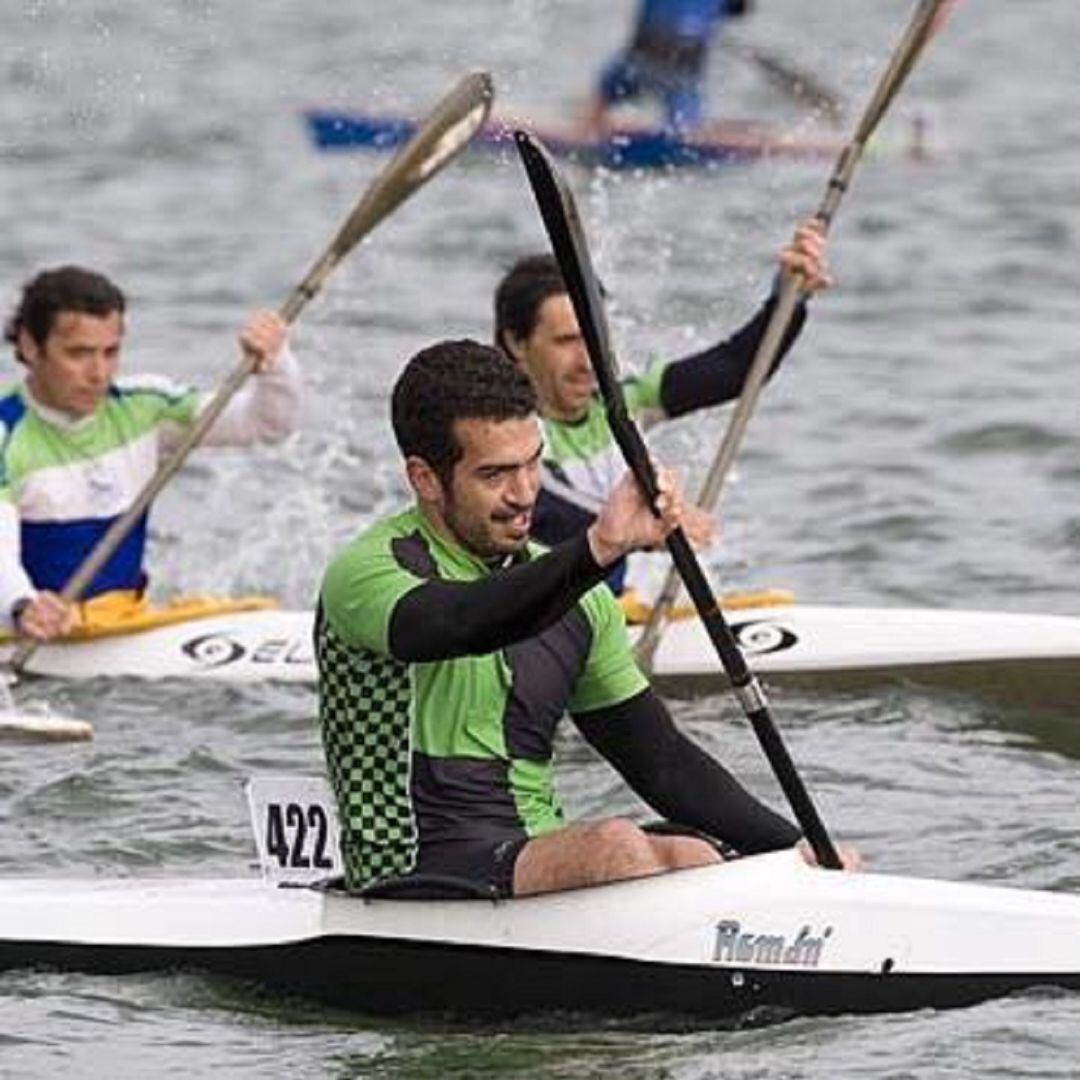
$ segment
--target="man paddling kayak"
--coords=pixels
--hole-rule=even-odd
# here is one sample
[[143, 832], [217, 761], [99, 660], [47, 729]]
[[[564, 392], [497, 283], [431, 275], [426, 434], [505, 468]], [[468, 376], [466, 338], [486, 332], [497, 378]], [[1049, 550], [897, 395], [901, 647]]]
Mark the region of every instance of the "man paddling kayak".
[[[50, 640], [71, 628], [75, 612], [57, 595], [109, 526], [131, 505], [174, 438], [195, 420], [206, 399], [196, 391], [156, 376], [116, 379], [124, 333], [125, 297], [119, 288], [103, 275], [73, 265], [42, 272], [28, 282], [4, 333], [27, 372], [21, 383], [0, 388], [0, 617], [5, 627], [39, 640]], [[280, 440], [295, 428], [299, 412], [299, 372], [287, 347], [285, 323], [273, 312], [256, 312], [244, 324], [238, 340], [255, 358], [256, 377], [235, 397], [210, 430], [208, 444], [241, 445]], [[148, 580], [143, 568], [146, 531], [145, 515], [84, 593], [83, 614], [126, 613], [140, 603]]]
[[[495, 343], [531, 378], [538, 397], [545, 438], [540, 491], [533, 518], [532, 536], [551, 546], [587, 529], [625, 467], [610, 431], [581, 332], [557, 264], [551, 255], [532, 255], [519, 260], [500, 281], [494, 296]], [[675, 361], [654, 361], [641, 376], [625, 380], [624, 391], [630, 413], [673, 418], [737, 398], [773, 311], [775, 299], [772, 295], [739, 331], [705, 350]], [[806, 293], [815, 293], [831, 285], [825, 262], [825, 238], [817, 226], [809, 221], [798, 228], [793, 239], [778, 255], [779, 264], [804, 277]], [[700, 547], [711, 538], [711, 519], [688, 506], [683, 528]], [[806, 306], [801, 304], [772, 371], [789, 351], [805, 322]], [[624, 593], [625, 562], [619, 561], [608, 580], [616, 594]], [[628, 611], [636, 607], [632, 597], [627, 597]]]
[[673, 132], [684, 133], [701, 125], [703, 115], [700, 87], [711, 42], [726, 18], [748, 14], [751, 0], [641, 0], [632, 42], [607, 63], [602, 72], [586, 118], [587, 129], [597, 134], [606, 130], [610, 109], [622, 103], [643, 96], [656, 97], [663, 106], [666, 126]]
[[562, 715], [568, 711], [584, 736], [652, 807], [669, 820], [750, 853], [789, 847], [799, 841], [798, 829], [749, 795], [724, 769], [681, 734], [632, 658], [619, 608], [603, 582], [612, 564], [632, 549], [656, 545], [681, 517], [681, 497], [666, 478], [661, 521], [652, 514], [630, 476], [621, 479], [590, 528], [546, 553], [528, 540], [538, 490], [542, 439], [532, 384], [498, 350], [471, 341], [441, 342], [411, 358], [391, 395], [393, 424], [416, 505], [368, 528], [333, 559], [324, 578], [315, 629], [322, 739], [340, 816], [347, 884], [355, 889], [384, 878], [423, 874], [466, 881], [486, 895], [525, 895], [703, 865], [721, 859], [712, 843], [696, 835], [652, 835], [625, 819], [566, 824], [553, 786], [553, 742]]

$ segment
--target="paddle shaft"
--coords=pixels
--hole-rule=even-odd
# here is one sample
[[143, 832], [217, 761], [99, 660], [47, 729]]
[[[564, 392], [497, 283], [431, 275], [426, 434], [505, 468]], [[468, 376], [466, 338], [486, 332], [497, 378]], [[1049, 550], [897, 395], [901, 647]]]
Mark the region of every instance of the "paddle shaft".
[[[749, 668], [694, 552], [683, 531], [679, 529], [669, 535], [666, 541], [673, 563], [716, 650], [737, 698], [820, 865], [830, 869], [842, 869], [842, 863], [816, 808], [773, 721], [764, 691]], [[654, 507], [659, 493], [655, 472], [642, 436], [628, 414], [623, 409], [620, 415], [607, 414], [613, 433], [637, 480]]]
[[757, 65], [770, 81], [797, 100], [805, 102], [826, 114], [831, 121], [837, 121], [844, 110], [839, 95], [823, 84], [820, 80], [797, 67], [790, 61], [774, 52], [765, 50], [725, 35], [719, 39], [719, 47], [730, 55]]
[[[320, 257], [278, 310], [283, 321], [290, 326], [320, 290], [334, 269], [353, 248], [408, 197], [454, 158], [482, 125], [490, 110], [494, 90], [488, 74], [474, 73], [464, 78], [437, 104], [415, 134], [373, 181]], [[246, 353], [203, 408], [168, 459], [157, 470], [122, 516], [113, 522], [58, 595], [67, 603], [76, 603], [170, 479], [176, 474], [254, 369], [255, 357]], [[41, 643], [28, 638], [19, 644], [10, 664], [13, 672], [20, 672]]]
[[[650, 505], [656, 507], [659, 490], [656, 474], [640, 432], [629, 415], [615, 372], [615, 364], [601, 296], [572, 195], [541, 145], [525, 132], [517, 132], [515, 136], [536, 200], [569, 293], [604, 402], [612, 434]], [[803, 831], [821, 866], [837, 869], [843, 865], [771, 717], [764, 692], [749, 669], [689, 543], [680, 528], [667, 537], [667, 545], [745, 713]]]
[[[867, 143], [938, 25], [941, 10], [953, 0], [921, 0], [850, 140], [841, 151], [829, 178], [823, 198], [814, 216], [826, 234], [847, 191]], [[785, 270], [780, 279], [780, 287], [773, 311], [755, 354], [727, 429], [708, 471], [697, 504], [708, 513], [715, 510], [767, 377], [783, 344], [799, 304], [804, 299], [801, 278]], [[678, 573], [673, 566], [668, 572], [635, 649], [638, 660], [647, 670], [651, 668], [668, 614], [678, 598], [680, 586]]]

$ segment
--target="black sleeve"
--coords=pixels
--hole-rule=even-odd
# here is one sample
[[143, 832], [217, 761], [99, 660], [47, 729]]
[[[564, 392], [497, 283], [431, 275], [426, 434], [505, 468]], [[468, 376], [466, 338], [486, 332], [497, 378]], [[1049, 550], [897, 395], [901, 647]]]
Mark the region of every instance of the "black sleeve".
[[[661, 406], [668, 417], [677, 417], [697, 409], [716, 405], [738, 398], [775, 306], [776, 298], [774, 293], [751, 320], [729, 338], [701, 352], [670, 363], [665, 369], [661, 378], [660, 391]], [[803, 301], [798, 307], [769, 374], [771, 378], [801, 331], [806, 319], [806, 305]]]
[[580, 534], [542, 556], [473, 582], [430, 581], [407, 593], [395, 606], [390, 619], [388, 638], [389, 650], [395, 658], [410, 662], [424, 662], [487, 653], [536, 634], [562, 617], [586, 591], [605, 579], [608, 570], [595, 562], [585, 534]]
[[650, 688], [618, 705], [572, 717], [587, 741], [618, 770], [628, 783], [655, 811], [674, 823], [694, 828], [729, 844], [746, 855], [790, 847], [802, 837], [797, 827], [753, 797], [718, 763], [677, 729], [661, 699]]

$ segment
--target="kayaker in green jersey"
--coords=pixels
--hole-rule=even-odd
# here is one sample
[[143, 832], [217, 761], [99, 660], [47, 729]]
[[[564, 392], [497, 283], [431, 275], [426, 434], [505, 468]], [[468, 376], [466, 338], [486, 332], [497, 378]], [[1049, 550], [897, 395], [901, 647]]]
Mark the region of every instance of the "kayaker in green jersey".
[[[86, 590], [83, 604], [67, 605], [58, 594], [113, 522], [126, 512], [158, 467], [160, 457], [196, 419], [209, 397], [161, 376], [118, 377], [127, 301], [119, 288], [105, 276], [73, 265], [41, 272], [26, 284], [5, 333], [26, 376], [0, 389], [0, 628], [48, 641], [74, 628], [112, 625], [145, 609], [147, 577], [143, 566], [148, 517], [144, 515]], [[298, 425], [300, 385], [298, 368], [286, 345], [286, 327], [277, 314], [266, 311], [253, 313], [239, 333], [240, 347], [254, 355], [256, 375], [230, 402], [206, 435], [206, 445], [244, 445], [281, 440]]]
[[[340, 817], [347, 885], [356, 890], [391, 877], [427, 881], [437, 894], [450, 878], [485, 896], [516, 896], [593, 884], [720, 861], [711, 837], [747, 854], [787, 847], [799, 842], [799, 830], [747, 793], [723, 768], [681, 733], [633, 660], [620, 611], [604, 581], [612, 565], [630, 550], [657, 545], [681, 518], [682, 502], [669, 474], [663, 477], [662, 521], [654, 518], [629, 474], [619, 481], [589, 527], [547, 552], [529, 541], [543, 446], [532, 384], [498, 350], [472, 341], [450, 341], [419, 352], [405, 367], [392, 393], [392, 424], [415, 500], [413, 506], [368, 527], [332, 560], [323, 581], [315, 629], [321, 735]], [[565, 715], [656, 812], [691, 835], [651, 834], [624, 817], [567, 824], [553, 784], [553, 748], [557, 727]]]
[[[538, 396], [545, 437], [540, 493], [534, 515], [533, 536], [551, 546], [587, 528], [623, 470], [622, 458], [610, 431], [580, 329], [556, 261], [548, 254], [523, 257], [506, 273], [495, 290], [494, 335], [496, 344], [530, 376]], [[704, 350], [674, 361], [654, 360], [641, 375], [624, 380], [624, 395], [631, 414], [667, 419], [737, 399], [773, 310], [775, 299], [771, 294], [750, 321], [733, 335]], [[815, 294], [831, 285], [825, 260], [825, 236], [812, 219], [802, 224], [778, 256], [779, 265], [802, 276], [807, 294]], [[683, 527], [696, 546], [706, 546], [712, 537], [712, 519], [689, 505]], [[806, 304], [802, 304], [773, 366], [774, 373], [806, 322]], [[619, 562], [608, 581], [618, 596], [624, 592], [625, 562]], [[627, 596], [628, 612], [640, 605]]]

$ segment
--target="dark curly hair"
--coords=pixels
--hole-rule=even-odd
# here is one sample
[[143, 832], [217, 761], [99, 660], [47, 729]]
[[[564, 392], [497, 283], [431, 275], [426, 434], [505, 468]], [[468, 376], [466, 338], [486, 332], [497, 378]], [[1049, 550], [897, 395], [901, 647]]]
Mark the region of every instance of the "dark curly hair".
[[23, 363], [27, 362], [19, 351], [18, 342], [19, 332], [25, 330], [38, 345], [43, 347], [60, 313], [69, 312], [105, 317], [115, 312], [122, 315], [127, 307], [124, 293], [105, 276], [83, 268], [69, 265], [41, 272], [24, 285], [19, 305], [5, 325], [4, 338], [14, 346], [16, 358]]
[[567, 293], [567, 289], [555, 258], [549, 254], [536, 254], [521, 257], [509, 269], [497, 286], [494, 301], [494, 341], [509, 357], [513, 355], [508, 344], [507, 334], [517, 339], [527, 339], [536, 328], [540, 308], [549, 297]]
[[469, 339], [441, 341], [419, 352], [409, 360], [393, 388], [391, 400], [392, 425], [402, 455], [420, 457], [434, 470], [444, 484], [449, 484], [453, 468], [463, 452], [454, 435], [453, 422], [462, 419], [483, 419], [497, 421], [526, 418], [537, 411], [536, 397], [529, 380], [496, 349]]

